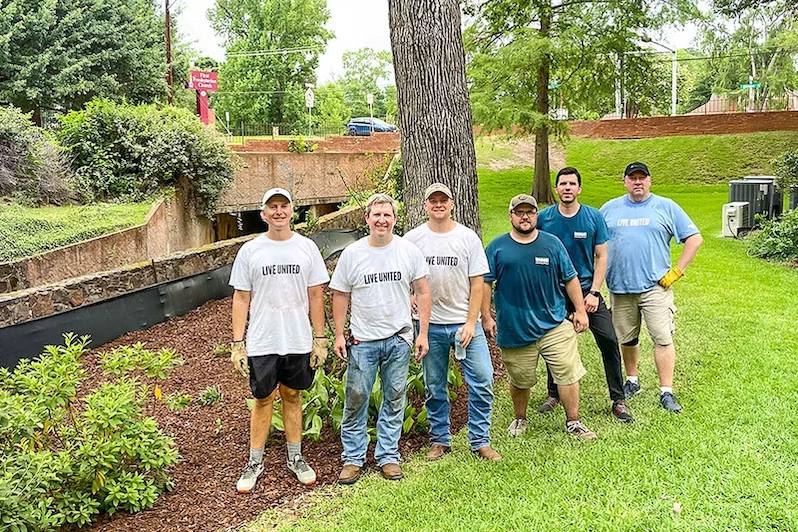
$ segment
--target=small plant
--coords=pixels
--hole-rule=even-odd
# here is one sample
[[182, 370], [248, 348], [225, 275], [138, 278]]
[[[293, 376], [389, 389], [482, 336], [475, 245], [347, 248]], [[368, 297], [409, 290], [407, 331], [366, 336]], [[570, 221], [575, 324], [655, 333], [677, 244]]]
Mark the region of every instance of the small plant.
[[217, 403], [222, 399], [222, 395], [220, 390], [218, 386], [210, 386], [201, 392], [197, 398], [195, 399], [195, 403], [199, 406], [211, 406]]
[[231, 355], [231, 349], [229, 344], [220, 344], [216, 346], [213, 350], [213, 356], [224, 357]]
[[164, 401], [169, 409], [169, 410], [173, 411], [177, 411], [182, 410], [186, 407], [191, 404], [193, 400], [191, 395], [181, 392], [177, 392], [165, 397]]
[[308, 144], [301, 135], [298, 139], [289, 140], [288, 147], [288, 151], [292, 153], [304, 153], [315, 152], [318, 148], [318, 144]]
[[215, 427], [214, 434], [218, 436], [219, 435], [220, 435], [223, 430], [223, 426], [220, 418], [216, 418], [215, 421]]
[[104, 372], [119, 374], [131, 371], [136, 369], [144, 371], [148, 377], [155, 377], [163, 379], [167, 378], [167, 371], [184, 363], [181, 359], [177, 358], [174, 350], [164, 348], [156, 352], [146, 350], [143, 343], [139, 342], [131, 346], [120, 346], [109, 352], [104, 352], [99, 354], [101, 364]]

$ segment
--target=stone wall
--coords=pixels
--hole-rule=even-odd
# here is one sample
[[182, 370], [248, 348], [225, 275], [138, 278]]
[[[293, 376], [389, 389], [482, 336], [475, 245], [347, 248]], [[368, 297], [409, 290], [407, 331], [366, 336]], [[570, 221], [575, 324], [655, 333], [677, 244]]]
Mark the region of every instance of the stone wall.
[[[166, 257], [139, 262], [108, 271], [86, 275], [45, 285], [0, 295], [0, 328], [62, 312], [78, 307], [102, 301], [156, 284], [179, 279], [231, 264], [241, 246], [247, 241], [260, 235], [254, 234], [214, 243], [200, 247], [174, 253]], [[356, 228], [363, 225], [363, 207], [353, 206], [319, 218], [311, 232], [332, 228]]]
[[0, 264], [0, 293], [6, 293], [81, 276], [99, 271], [104, 271], [141, 261], [165, 256], [175, 251], [202, 245], [213, 241], [213, 229], [211, 221], [193, 212], [188, 194], [179, 187], [173, 197], [157, 201], [150, 210], [144, 224], [57, 249], [36, 256]]
[[600, 139], [617, 139], [650, 138], [674, 136], [730, 134], [770, 131], [798, 131], [798, 111], [780, 111], [775, 112], [695, 115], [670, 117], [651, 117], [643, 118], [569, 122], [571, 136]]
[[[371, 136], [333, 136], [322, 139], [305, 139], [306, 144], [317, 144], [317, 152], [349, 153], [384, 152], [390, 152], [395, 153], [399, 151], [399, 133], [376, 133]], [[232, 150], [239, 152], [255, 152], [283, 153], [288, 152], [289, 140], [247, 139], [243, 145], [229, 145]]]

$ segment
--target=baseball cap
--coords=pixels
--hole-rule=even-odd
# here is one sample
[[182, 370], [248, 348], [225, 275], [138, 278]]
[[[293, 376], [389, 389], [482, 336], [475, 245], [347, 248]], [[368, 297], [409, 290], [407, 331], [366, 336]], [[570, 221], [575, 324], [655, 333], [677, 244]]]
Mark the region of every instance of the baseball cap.
[[538, 207], [536, 199], [532, 196], [527, 194], [520, 194], [513, 197], [510, 201], [509, 207], [509, 211], [513, 211], [518, 205], [526, 204], [536, 208]]
[[287, 199], [289, 203], [292, 203], [292, 199], [289, 192], [282, 188], [273, 188], [266, 191], [263, 198], [262, 203], [262, 208], [266, 206], [267, 202], [275, 196], [279, 195], [283, 196]]
[[453, 197], [452, 193], [449, 187], [444, 184], [440, 183], [434, 183], [427, 187], [424, 194], [424, 201], [428, 200], [431, 195], [437, 192], [445, 194], [448, 198], [452, 199]]
[[645, 164], [641, 162], [633, 162], [626, 167], [624, 174], [626, 176], [632, 175], [635, 172], [639, 171], [645, 173], [646, 176], [650, 176], [650, 172]]

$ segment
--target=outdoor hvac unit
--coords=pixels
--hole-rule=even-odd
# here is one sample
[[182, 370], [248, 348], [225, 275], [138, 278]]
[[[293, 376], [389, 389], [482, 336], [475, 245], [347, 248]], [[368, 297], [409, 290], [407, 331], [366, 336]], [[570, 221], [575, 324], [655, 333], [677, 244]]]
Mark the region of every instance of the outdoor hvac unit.
[[774, 176], [748, 176], [740, 180], [734, 180], [729, 183], [729, 203], [744, 202], [749, 203], [748, 218], [745, 222], [745, 227], [751, 228], [755, 225], [755, 215], [760, 214], [769, 219], [782, 214], [783, 196], [776, 188]]
[[730, 202], [722, 206], [722, 236], [737, 238], [741, 230], [746, 230], [752, 228], [748, 225], [749, 213], [749, 202]]

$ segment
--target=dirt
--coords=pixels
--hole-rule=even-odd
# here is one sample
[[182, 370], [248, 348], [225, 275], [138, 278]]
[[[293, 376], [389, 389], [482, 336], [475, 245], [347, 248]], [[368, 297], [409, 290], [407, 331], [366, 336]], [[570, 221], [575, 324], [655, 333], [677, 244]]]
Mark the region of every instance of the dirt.
[[[497, 146], [509, 146], [512, 150], [512, 156], [508, 158], [501, 158], [490, 161], [487, 166], [490, 170], [499, 171], [515, 168], [530, 167], [534, 166], [535, 158], [535, 141], [534, 137], [521, 137], [506, 140], [496, 139], [493, 140]], [[549, 160], [550, 168], [555, 169], [559, 169], [565, 166], [565, 155], [563, 146], [557, 141], [551, 140], [549, 148]]]
[[[219, 386], [223, 399], [213, 406], [199, 407], [191, 405], [180, 411], [170, 411], [163, 402], [152, 396], [146, 405], [145, 414], [155, 418], [164, 433], [173, 438], [181, 456], [179, 463], [169, 471], [175, 485], [173, 490], [160, 496], [152, 509], [135, 514], [119, 513], [110, 518], [105, 516], [87, 529], [109, 531], [135, 530], [142, 532], [169, 530], [173, 532], [229, 529], [239, 527], [267, 508], [300, 506], [309, 492], [335, 482], [341, 466], [340, 458], [341, 446], [339, 437], [325, 421], [320, 442], [303, 440], [303, 453], [317, 472], [318, 483], [310, 488], [300, 485], [285, 466], [286, 448], [283, 434], [275, 431], [269, 438], [265, 451], [266, 470], [253, 492], [247, 495], [238, 494], [234, 487], [248, 454], [249, 413], [244, 400], [251, 397], [247, 381], [234, 372], [227, 356], [213, 355], [213, 349], [231, 339], [231, 298], [210, 302], [184, 316], [175, 318], [146, 330], [129, 333], [94, 351], [102, 351], [143, 341], [150, 350], [166, 347], [174, 349], [185, 362], [171, 371], [167, 380], [150, 379], [142, 374], [137, 376], [153, 390], [157, 383], [165, 396], [179, 391], [195, 397], [210, 386]], [[455, 433], [465, 425], [467, 413], [467, 389], [465, 385], [457, 390], [457, 398], [452, 404], [452, 429]], [[84, 365], [92, 377], [83, 383], [81, 393], [86, 393], [108, 378], [102, 373], [92, 352], [84, 356]], [[428, 434], [413, 431], [400, 439], [400, 451], [403, 457], [428, 446]], [[497, 379], [504, 375], [498, 349], [490, 343]], [[369, 451], [370, 460], [365, 467], [376, 471], [371, 444]], [[411, 402], [420, 409], [424, 398], [415, 396]]]

